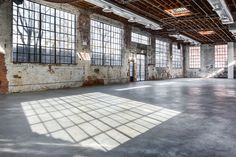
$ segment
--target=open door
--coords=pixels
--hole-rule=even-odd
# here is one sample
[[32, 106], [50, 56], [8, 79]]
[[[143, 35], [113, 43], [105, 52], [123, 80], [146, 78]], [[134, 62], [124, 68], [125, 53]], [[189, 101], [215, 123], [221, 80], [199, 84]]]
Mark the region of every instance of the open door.
[[130, 77], [130, 82], [134, 82], [134, 61], [130, 61], [129, 65]]

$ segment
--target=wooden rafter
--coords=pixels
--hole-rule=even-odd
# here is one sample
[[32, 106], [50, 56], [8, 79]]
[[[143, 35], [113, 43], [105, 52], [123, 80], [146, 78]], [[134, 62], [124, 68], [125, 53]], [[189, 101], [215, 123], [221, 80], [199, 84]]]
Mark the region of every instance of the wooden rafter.
[[[163, 28], [163, 30], [158, 31], [158, 34], [163, 34], [161, 35], [167, 36], [171, 33], [176, 32], [184, 34], [203, 43], [224, 42], [229, 42], [235, 40], [233, 36], [229, 31], [227, 26], [222, 24], [218, 16], [212, 9], [209, 3], [205, 0], [106, 0], [119, 6], [123, 8], [127, 9], [145, 17], [155, 21], [161, 24]], [[101, 8], [98, 8], [88, 3], [83, 0], [48, 0], [46, 1], [61, 2], [65, 2], [75, 6], [84, 8], [88, 9], [88, 8], [96, 11], [101, 12]], [[187, 16], [173, 17], [164, 10], [170, 9], [174, 9], [183, 7], [191, 11], [191, 15]], [[236, 0], [225, 0], [234, 16], [234, 19], [236, 19]], [[198, 32], [200, 31], [214, 31], [215, 33], [207, 35], [203, 35]]]

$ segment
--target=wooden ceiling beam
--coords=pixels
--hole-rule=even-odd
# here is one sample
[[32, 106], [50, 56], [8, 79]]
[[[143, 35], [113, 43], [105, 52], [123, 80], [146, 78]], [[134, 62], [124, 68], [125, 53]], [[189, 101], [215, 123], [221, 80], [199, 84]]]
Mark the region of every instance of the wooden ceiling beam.
[[[229, 31], [226, 25], [222, 24], [218, 16], [212, 9], [210, 5], [206, 0], [105, 0], [116, 5], [123, 8], [133, 12], [139, 15], [147, 18], [162, 25], [163, 29], [155, 32], [167, 35], [173, 31], [181, 33], [201, 42], [210, 43], [216, 41], [220, 41], [224, 42], [231, 41], [235, 41], [232, 35]], [[46, 0], [49, 1], [61, 2], [65, 1], [70, 2], [70, 4], [78, 7], [82, 6], [83, 8], [87, 7], [92, 10], [101, 12], [102, 9], [88, 3], [83, 0]], [[191, 11], [192, 15], [189, 16], [175, 17], [172, 16], [165, 11], [167, 9], [175, 9], [180, 7], [184, 7]], [[236, 9], [235, 0], [226, 0], [226, 1], [230, 8], [232, 12], [235, 19], [236, 19]], [[197, 33], [202, 30], [210, 30], [215, 31], [215, 34], [209, 35], [208, 36]], [[102, 13], [108, 15], [113, 15], [111, 14]]]

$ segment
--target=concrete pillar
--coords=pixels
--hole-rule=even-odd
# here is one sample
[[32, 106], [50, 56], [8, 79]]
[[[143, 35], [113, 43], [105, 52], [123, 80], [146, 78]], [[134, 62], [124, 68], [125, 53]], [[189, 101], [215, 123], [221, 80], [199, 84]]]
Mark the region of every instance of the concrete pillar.
[[234, 60], [234, 43], [233, 42], [229, 42], [228, 45], [228, 79], [234, 79], [234, 63], [235, 65]]
[[189, 54], [188, 56], [189, 52], [189, 46], [187, 45], [183, 45], [183, 77], [186, 78], [187, 78], [187, 69], [189, 62], [188, 64], [188, 60], [189, 56], [188, 58]]
[[174, 73], [173, 72], [173, 66], [172, 62], [173, 58], [173, 52], [172, 45], [173, 47], [173, 42], [170, 42], [169, 49], [169, 53], [168, 58], [169, 64], [168, 65], [170, 70], [170, 74]]
[[78, 37], [77, 42], [78, 40], [77, 48], [79, 51], [80, 52], [89, 53], [90, 51], [89, 52], [90, 46], [89, 47], [90, 43], [90, 14], [81, 11], [79, 17], [78, 15], [78, 19], [77, 30], [79, 31], [78, 33]]
[[234, 44], [234, 63], [235, 61], [234, 68], [234, 79], [236, 79], [236, 44]]

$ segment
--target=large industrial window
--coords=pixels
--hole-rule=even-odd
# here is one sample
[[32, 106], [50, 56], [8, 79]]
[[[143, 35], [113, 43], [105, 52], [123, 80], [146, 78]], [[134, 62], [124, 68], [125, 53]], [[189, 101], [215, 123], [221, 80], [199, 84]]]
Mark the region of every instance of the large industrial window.
[[228, 61], [227, 53], [228, 49], [227, 51], [227, 45], [215, 45], [215, 68], [223, 68], [227, 66], [227, 59]]
[[172, 64], [173, 68], [182, 68], [182, 52], [180, 47], [179, 47], [175, 44], [173, 44], [172, 47]]
[[189, 68], [200, 68], [201, 66], [201, 62], [200, 47], [198, 46], [193, 46], [195, 47], [190, 47], [189, 50]]
[[156, 53], [156, 67], [167, 67], [168, 65], [168, 60], [169, 48], [169, 44], [170, 43], [166, 42], [160, 40], [156, 40], [156, 51], [155, 49]]
[[39, 4], [25, 0], [23, 4], [19, 5], [13, 4], [13, 62], [18, 63], [36, 63], [59, 64], [74, 64], [76, 61], [76, 57], [75, 53], [76, 49], [76, 17], [75, 15]]
[[92, 53], [91, 62], [92, 65], [121, 65], [122, 63], [122, 34], [123, 30], [121, 28], [99, 21], [92, 19], [91, 22], [91, 49]]
[[132, 42], [138, 43], [146, 45], [150, 45], [150, 38], [147, 36], [132, 32], [131, 39]]

